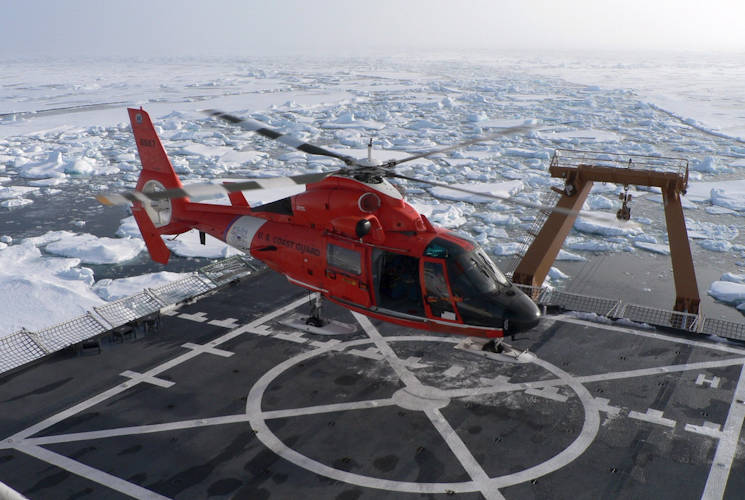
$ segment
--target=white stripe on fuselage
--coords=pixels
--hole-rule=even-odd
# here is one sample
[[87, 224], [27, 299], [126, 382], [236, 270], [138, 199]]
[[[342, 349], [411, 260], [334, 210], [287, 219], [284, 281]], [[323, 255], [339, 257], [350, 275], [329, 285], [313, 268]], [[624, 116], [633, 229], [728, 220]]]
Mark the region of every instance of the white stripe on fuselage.
[[233, 222], [226, 234], [225, 240], [228, 244], [245, 252], [250, 254], [250, 250], [252, 242], [259, 229], [268, 221], [264, 219], [250, 216], [242, 216]]

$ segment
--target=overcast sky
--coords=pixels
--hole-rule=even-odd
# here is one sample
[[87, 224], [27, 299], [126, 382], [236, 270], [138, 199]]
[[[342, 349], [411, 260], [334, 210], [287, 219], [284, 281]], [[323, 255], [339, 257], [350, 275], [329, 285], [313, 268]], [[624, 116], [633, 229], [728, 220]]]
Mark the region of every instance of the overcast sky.
[[529, 49], [591, 49], [745, 51], [745, 0], [369, 0], [265, 0], [261, 1], [181, 0], [1, 0], [0, 57], [107, 55], [121, 56], [262, 55], [298, 53], [326, 55], [338, 53], [345, 55], [428, 49], [436, 50], [474, 48], [500, 50]]

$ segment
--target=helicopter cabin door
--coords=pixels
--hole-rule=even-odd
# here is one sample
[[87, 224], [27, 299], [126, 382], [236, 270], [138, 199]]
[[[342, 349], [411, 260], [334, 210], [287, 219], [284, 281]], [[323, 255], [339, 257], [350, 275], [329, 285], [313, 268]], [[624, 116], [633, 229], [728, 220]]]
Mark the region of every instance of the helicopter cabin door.
[[366, 248], [362, 245], [357, 245], [353, 242], [329, 238], [327, 242], [326, 254], [327, 258], [325, 276], [325, 286], [330, 296], [348, 302], [366, 307], [371, 304], [366, 265]]
[[441, 259], [426, 257], [422, 257], [422, 281], [425, 300], [424, 300], [426, 312], [428, 317], [441, 321], [460, 322], [455, 303], [455, 300], [451, 291], [445, 265], [445, 261]]

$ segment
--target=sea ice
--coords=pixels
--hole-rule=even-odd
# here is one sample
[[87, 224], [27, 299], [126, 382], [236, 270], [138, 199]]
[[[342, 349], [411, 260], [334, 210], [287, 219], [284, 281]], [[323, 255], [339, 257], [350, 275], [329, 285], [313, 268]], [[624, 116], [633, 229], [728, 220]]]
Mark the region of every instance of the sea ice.
[[113, 301], [139, 293], [146, 288], [151, 288], [166, 284], [189, 276], [189, 273], [176, 273], [165, 271], [152, 273], [132, 277], [113, 279], [105, 279], [97, 281], [92, 287], [92, 291], [104, 300], [109, 301]]
[[699, 240], [699, 245], [704, 248], [711, 251], [724, 253], [732, 251], [732, 245], [729, 241], [723, 240]]
[[117, 238], [99, 237], [85, 233], [68, 236], [64, 236], [44, 246], [44, 250], [49, 253], [62, 256], [79, 258], [83, 263], [96, 264], [112, 264], [125, 262], [134, 258], [145, 248], [144, 241], [130, 238]]
[[[481, 193], [491, 194], [503, 198], [508, 198], [523, 190], [524, 186], [520, 180], [506, 182], [496, 183], [464, 184], [454, 184], [453, 188], [460, 188]], [[440, 187], [435, 187], [430, 189], [431, 193], [438, 198], [475, 203], [487, 203], [495, 200], [477, 195]]]
[[665, 255], [670, 255], [670, 250], [668, 245], [660, 244], [636, 240], [638, 241], [634, 241], [634, 246], [651, 252], [660, 254]]
[[640, 225], [634, 221], [623, 221], [616, 218], [615, 214], [611, 214], [603, 212], [590, 212], [592, 219], [584, 217], [580, 215], [575, 222], [574, 227], [577, 231], [585, 233], [596, 234], [604, 236], [632, 236], [642, 233], [643, 231]]
[[198, 257], [215, 259], [228, 257], [243, 253], [238, 250], [209, 235], [206, 235], [205, 245], [200, 245], [198, 230], [194, 229], [180, 235], [175, 239], [170, 239], [174, 237], [163, 237], [168, 248], [175, 254], [184, 257]]
[[564, 249], [560, 249], [556, 259], [558, 261], [584, 261], [587, 259], [584, 257], [565, 250]]
[[92, 307], [103, 304], [103, 301], [90, 290], [94, 275], [89, 269], [76, 267], [81, 263], [79, 259], [42, 256], [41, 251], [29, 240], [0, 250], [0, 338], [23, 328], [33, 331], [41, 329], [83, 314]]
[[741, 283], [736, 283], [729, 281], [716, 281], [711, 284], [707, 293], [716, 299], [729, 304], [736, 305], [745, 303], [745, 284]]

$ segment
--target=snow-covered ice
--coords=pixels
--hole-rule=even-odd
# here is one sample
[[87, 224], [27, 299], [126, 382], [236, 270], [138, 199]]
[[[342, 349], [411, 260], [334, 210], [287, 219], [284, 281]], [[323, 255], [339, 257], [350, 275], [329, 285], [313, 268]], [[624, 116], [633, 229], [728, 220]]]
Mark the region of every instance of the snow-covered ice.
[[48, 327], [83, 314], [93, 307], [105, 303], [91, 290], [94, 280], [93, 273], [90, 269], [79, 266], [81, 260], [73, 258], [45, 257], [32, 241], [25, 241], [19, 244], [9, 246], [0, 250], [0, 315], [3, 319], [0, 328], [0, 337], [25, 328], [32, 331]]
[[165, 271], [152, 273], [127, 278], [109, 279], [105, 279], [97, 281], [92, 287], [92, 291], [101, 298], [106, 301], [113, 301], [140, 293], [144, 288], [153, 288], [188, 277], [188, 273], [176, 273]]

